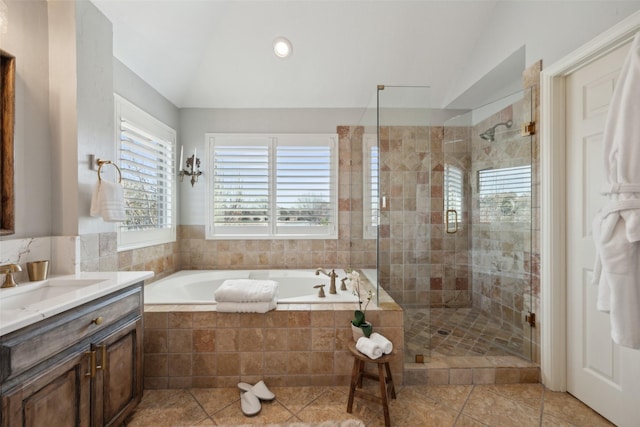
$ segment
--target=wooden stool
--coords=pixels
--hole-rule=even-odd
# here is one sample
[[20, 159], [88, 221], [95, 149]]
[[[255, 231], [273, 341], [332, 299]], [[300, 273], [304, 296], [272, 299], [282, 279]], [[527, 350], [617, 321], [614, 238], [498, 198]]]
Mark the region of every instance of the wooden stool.
[[[382, 405], [384, 410], [385, 426], [390, 427], [390, 418], [388, 404], [389, 394], [393, 400], [396, 398], [395, 390], [389, 364], [391, 354], [383, 356], [377, 359], [372, 359], [357, 350], [354, 342], [348, 342], [348, 349], [354, 357], [354, 361], [347, 408], [347, 413], [352, 413], [353, 401], [355, 396], [360, 397], [365, 399]], [[363, 378], [367, 378], [377, 380], [380, 386], [380, 397], [356, 388], [362, 388], [362, 382]], [[378, 375], [365, 371], [365, 362], [376, 363], [378, 367]]]

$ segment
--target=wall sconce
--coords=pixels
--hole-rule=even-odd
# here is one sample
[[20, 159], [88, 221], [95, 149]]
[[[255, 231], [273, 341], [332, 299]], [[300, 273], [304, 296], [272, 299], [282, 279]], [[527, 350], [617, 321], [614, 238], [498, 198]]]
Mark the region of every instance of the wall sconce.
[[[200, 170], [200, 160], [197, 156], [197, 151], [198, 150], [194, 149], [194, 154], [186, 159], [186, 169], [181, 169], [178, 174], [180, 177], [181, 183], [185, 175], [190, 176], [192, 188], [198, 180], [198, 177], [203, 174]], [[183, 163], [183, 147], [181, 147], [180, 161], [179, 164], [181, 168]]]

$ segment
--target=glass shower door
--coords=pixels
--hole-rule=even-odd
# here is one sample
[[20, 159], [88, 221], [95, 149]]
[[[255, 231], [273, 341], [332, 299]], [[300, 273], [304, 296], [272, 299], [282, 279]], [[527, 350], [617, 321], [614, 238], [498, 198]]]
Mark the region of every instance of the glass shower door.
[[437, 269], [442, 274], [441, 281], [436, 275], [432, 276], [432, 349], [435, 354], [446, 356], [470, 356], [513, 355], [531, 359], [532, 328], [525, 321], [529, 316], [533, 299], [532, 244], [532, 135], [523, 135], [522, 129], [532, 120], [532, 101], [531, 90], [525, 90], [452, 119], [445, 124], [442, 148], [442, 170], [432, 170], [432, 180], [439, 180], [442, 173], [443, 191], [442, 210], [444, 229], [440, 243], [434, 243], [442, 248], [442, 255], [438, 260], [441, 266], [432, 265], [432, 273]]
[[377, 134], [379, 171], [378, 182], [379, 219], [378, 236], [378, 283], [403, 309], [405, 316], [405, 339], [404, 353], [406, 362], [424, 361], [429, 357], [430, 339], [430, 252], [431, 192], [429, 173], [431, 166], [430, 146], [431, 142], [429, 88], [417, 86], [379, 86], [377, 93]]

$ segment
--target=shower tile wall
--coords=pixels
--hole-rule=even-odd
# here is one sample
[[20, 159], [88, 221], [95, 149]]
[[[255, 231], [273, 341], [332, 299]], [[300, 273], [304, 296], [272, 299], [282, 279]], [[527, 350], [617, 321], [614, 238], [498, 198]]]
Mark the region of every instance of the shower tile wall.
[[404, 307], [408, 305], [429, 305], [431, 301], [430, 289], [432, 273], [431, 269], [435, 263], [431, 258], [431, 229], [430, 224], [433, 220], [430, 207], [432, 206], [430, 182], [431, 157], [430, 155], [432, 131], [429, 127], [406, 126], [380, 127], [379, 159], [380, 163], [380, 196], [387, 196], [387, 208], [381, 208], [379, 236], [379, 282], [395, 300]]
[[[432, 231], [432, 250], [431, 307], [467, 307], [471, 305], [471, 279], [469, 261], [469, 256], [471, 229], [469, 221], [469, 212], [471, 205], [470, 183], [471, 157], [471, 129], [467, 126], [451, 126], [453, 127], [437, 128], [441, 137], [437, 138], [438, 144], [432, 144], [433, 155], [432, 162], [432, 193], [431, 206], [433, 206], [431, 227]], [[445, 226], [444, 197], [445, 191], [443, 187], [445, 166], [460, 168], [464, 172], [463, 177], [462, 211], [458, 213], [461, 220], [456, 227], [452, 226], [448, 233]]]

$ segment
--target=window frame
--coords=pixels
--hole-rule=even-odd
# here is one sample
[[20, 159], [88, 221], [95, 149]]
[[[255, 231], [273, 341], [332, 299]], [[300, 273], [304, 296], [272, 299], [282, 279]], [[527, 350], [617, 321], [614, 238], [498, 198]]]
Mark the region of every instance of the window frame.
[[524, 165], [494, 167], [478, 170], [477, 176], [479, 223], [505, 222], [518, 223], [522, 217], [517, 214], [523, 198], [525, 202], [525, 212], [530, 211], [532, 192], [532, 164], [522, 164]]
[[[205, 133], [205, 170], [210, 171], [211, 178], [206, 180], [205, 199], [205, 240], [263, 240], [270, 239], [274, 240], [321, 239], [338, 239], [338, 183], [339, 179], [338, 158], [338, 134], [269, 134], [253, 133], [249, 134], [239, 133]], [[268, 149], [268, 175], [269, 185], [268, 204], [269, 218], [266, 225], [256, 224], [232, 225], [216, 226], [213, 218], [214, 188], [214, 147], [216, 142], [226, 145], [245, 145], [253, 143], [257, 145], [266, 145]], [[330, 216], [333, 220], [326, 227], [293, 225], [278, 225], [277, 216], [277, 200], [276, 175], [277, 158], [276, 151], [278, 146], [321, 146], [330, 148], [330, 169], [329, 196]]]
[[170, 210], [165, 209], [165, 215], [168, 219], [169, 227], [143, 230], [126, 230], [121, 222], [117, 227], [117, 250], [122, 251], [176, 242], [177, 216], [177, 189], [175, 163], [177, 136], [176, 131], [172, 128], [118, 94], [114, 94], [115, 132], [117, 163], [123, 172], [121, 158], [122, 149], [121, 138], [121, 122], [123, 118], [154, 137], [166, 142], [169, 147], [169, 151], [166, 157], [166, 165], [169, 171], [166, 175], [169, 190], [172, 196]]

